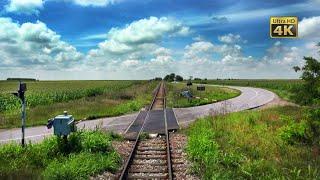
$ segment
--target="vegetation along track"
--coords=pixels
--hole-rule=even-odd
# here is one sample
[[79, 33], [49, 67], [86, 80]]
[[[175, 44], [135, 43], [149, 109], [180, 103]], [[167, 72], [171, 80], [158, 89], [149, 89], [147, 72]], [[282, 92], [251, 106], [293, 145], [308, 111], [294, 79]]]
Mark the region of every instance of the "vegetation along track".
[[[141, 129], [140, 130], [130, 155], [122, 171], [120, 179], [171, 179], [175, 178], [176, 179], [173, 173], [172, 164], [171, 158], [174, 157], [176, 163], [181, 164], [182, 162], [175, 159], [179, 157], [179, 152], [174, 152], [174, 156], [171, 155], [172, 150], [171, 150], [169, 138], [169, 133], [167, 127], [167, 122], [165, 113], [166, 103], [166, 93], [165, 86], [164, 82], [161, 82], [157, 89], [153, 100], [151, 104]], [[159, 119], [159, 121], [163, 121], [165, 129], [165, 133], [151, 139], [141, 139], [143, 131], [145, 122], [148, 121], [149, 113], [155, 110], [162, 110], [164, 114], [164, 119]], [[173, 164], [173, 167], [180, 167], [178, 166]]]

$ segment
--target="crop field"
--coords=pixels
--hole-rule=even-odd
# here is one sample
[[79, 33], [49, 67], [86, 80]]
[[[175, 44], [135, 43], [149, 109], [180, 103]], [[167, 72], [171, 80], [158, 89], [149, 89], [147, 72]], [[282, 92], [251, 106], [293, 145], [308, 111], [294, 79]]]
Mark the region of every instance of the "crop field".
[[221, 85], [242, 86], [246, 86], [264, 88], [270, 90], [274, 92], [282, 98], [286, 99], [287, 100], [292, 100], [293, 93], [294, 89], [302, 85], [303, 81], [301, 80], [286, 80], [278, 79], [280, 80], [274, 79], [275, 80], [261, 79], [262, 80], [256, 79], [257, 80], [251, 79], [241, 79], [237, 80], [211, 80], [203, 81], [205, 80], [199, 81], [195, 81], [193, 82], [200, 83], [214, 84]]
[[[45, 124], [48, 119], [60, 114], [65, 110], [69, 111], [77, 120], [84, 119], [92, 119], [100, 117], [113, 116], [140, 110], [140, 108], [149, 103], [152, 95], [152, 93], [158, 82], [138, 81], [29, 81], [27, 85], [26, 100], [27, 98], [27, 126], [29, 126]], [[18, 99], [9, 93], [16, 90], [18, 85], [18, 81], [0, 81], [0, 128], [5, 128], [16, 127], [20, 125], [20, 103]]]
[[[179, 107], [187, 107], [203, 105], [212, 103], [232, 98], [237, 96], [240, 95], [240, 91], [234, 89], [218, 87], [208, 86], [207, 85], [205, 91], [197, 91], [197, 87], [198, 86], [194, 85], [189, 88], [187, 87], [185, 83], [167, 83], [168, 94], [167, 95], [167, 106], [172, 107], [178, 108]], [[190, 100], [189, 100], [181, 95], [181, 91], [189, 90], [192, 94], [194, 97]]]

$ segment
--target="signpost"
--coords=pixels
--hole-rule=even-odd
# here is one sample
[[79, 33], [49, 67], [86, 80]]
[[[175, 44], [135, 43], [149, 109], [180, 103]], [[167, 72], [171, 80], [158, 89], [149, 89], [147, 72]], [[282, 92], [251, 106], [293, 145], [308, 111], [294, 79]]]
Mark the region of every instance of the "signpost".
[[201, 91], [205, 91], [205, 86], [203, 85], [198, 85], [197, 87], [197, 91], [200, 91], [201, 96], [203, 96], [203, 92], [202, 94]]
[[197, 90], [200, 91], [205, 91], [205, 86], [201, 85], [199, 86], [197, 86]]
[[21, 113], [22, 112], [21, 118], [22, 124], [22, 135], [21, 144], [24, 148], [25, 144], [25, 128], [26, 112], [26, 108], [25, 91], [27, 90], [26, 83], [22, 83], [20, 80], [19, 84], [18, 91], [13, 93], [12, 94], [19, 98], [21, 101], [22, 109]]

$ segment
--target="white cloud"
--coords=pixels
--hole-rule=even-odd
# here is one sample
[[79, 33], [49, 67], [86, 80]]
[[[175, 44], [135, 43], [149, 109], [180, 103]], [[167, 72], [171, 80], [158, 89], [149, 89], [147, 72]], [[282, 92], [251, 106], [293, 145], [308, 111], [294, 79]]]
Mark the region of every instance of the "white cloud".
[[198, 41], [186, 46], [184, 55], [182, 60], [174, 61], [174, 66], [177, 67], [175, 72], [182, 74], [186, 76], [192, 75], [198, 77], [217, 78], [215, 77], [224, 78], [297, 78], [298, 74], [293, 71], [292, 67], [296, 65], [301, 65], [304, 63], [303, 56], [312, 56], [316, 58], [320, 58], [317, 52], [319, 48], [315, 48], [316, 43], [311, 43], [309, 42], [298, 47], [292, 46], [285, 46], [279, 41], [275, 42], [271, 47], [266, 50], [266, 54], [261, 58], [243, 55], [241, 45], [223, 44], [216, 44], [206, 41]]
[[170, 55], [172, 53], [171, 50], [163, 47], [160, 47], [156, 49], [153, 53], [155, 56], [168, 55]]
[[309, 38], [316, 39], [320, 39], [320, 16], [317, 16], [308, 18], [301, 19], [303, 20], [299, 22], [298, 32], [300, 37], [303, 38]]
[[5, 6], [5, 10], [8, 12], [12, 12], [20, 14], [37, 14], [39, 13], [39, 9], [42, 9], [43, 7], [44, 1], [42, 0], [9, 0], [9, 4]]
[[188, 57], [189, 55], [192, 56], [196, 54], [208, 52], [213, 51], [214, 47], [215, 47], [211, 42], [203, 41], [197, 41], [199, 42], [195, 42], [190, 45], [188, 45], [184, 48], [188, 51], [187, 52]]
[[197, 41], [185, 47], [186, 51], [184, 55], [184, 58], [200, 59], [205, 58], [211, 57], [215, 54], [219, 54], [223, 56], [231, 55], [234, 56], [241, 56], [242, 54], [242, 48], [240, 45], [234, 44], [212, 44], [211, 42], [205, 41]]
[[185, 35], [189, 32], [188, 27], [183, 26], [181, 23], [175, 20], [164, 17], [159, 18], [155, 17], [151, 17], [147, 19], [143, 19], [135, 21], [128, 25], [124, 28], [112, 28], [108, 33], [108, 37], [118, 42], [128, 44], [133, 44], [152, 43], [162, 38], [166, 35], [172, 35], [176, 34], [181, 35]]
[[[97, 49], [93, 49], [85, 56], [77, 51], [74, 47], [61, 40], [60, 35], [50, 29], [43, 23], [39, 21], [35, 23], [25, 23], [21, 24], [14, 22], [9, 18], [0, 18], [0, 66], [2, 79], [4, 71], [8, 75], [13, 74], [14, 70], [19, 71], [22, 69], [32, 69], [36, 72], [40, 72], [40, 69], [50, 70], [50, 72], [62, 69], [73, 75], [67, 76], [76, 79], [122, 79], [142, 79], [151, 78], [157, 76], [161, 77], [168, 73], [174, 72], [182, 75], [186, 77], [192, 75], [196, 77], [218, 78], [264, 78], [297, 77], [297, 74], [292, 70], [292, 66], [303, 64], [303, 55], [310, 56], [319, 57], [318, 50], [315, 46], [315, 42], [307, 42], [299, 46], [285, 46], [281, 41], [277, 41], [268, 48], [263, 56], [258, 58], [246, 55], [242, 52], [242, 43], [236, 44], [243, 41], [240, 36], [228, 34], [220, 37], [222, 41], [215, 43], [199, 38], [187, 45], [182, 50], [176, 49], [170, 49], [161, 45], [163, 39], [179, 35], [184, 26], [180, 22], [167, 18], [151, 18], [135, 21], [122, 28], [114, 28], [107, 33], [106, 40], [100, 43]], [[145, 33], [146, 29], [140, 28], [144, 26], [151, 32]], [[85, 72], [90, 72], [89, 77], [85, 76]], [[57, 75], [58, 78], [64, 79], [63, 76]], [[42, 75], [48, 77], [45, 71]]]
[[139, 60], [132, 60], [128, 59], [130, 60], [126, 60], [121, 63], [123, 66], [128, 67], [135, 67], [139, 65], [140, 64]]
[[195, 41], [204, 41], [204, 38], [201, 36], [199, 35], [193, 38], [191, 38]]
[[82, 6], [106, 6], [110, 4], [114, 4], [116, 2], [120, 0], [71, 0], [76, 4]]
[[73, 63], [81, 60], [83, 55], [76, 50], [76, 48], [61, 40], [59, 35], [50, 29], [43, 23], [39, 21], [35, 23], [27, 23], [19, 24], [14, 22], [9, 18], [0, 18], [0, 59], [5, 60], [0, 63], [3, 66], [34, 66], [41, 65], [42, 68], [49, 68], [68, 67]]
[[45, 3], [50, 1], [61, 2], [72, 3], [81, 6], [86, 7], [90, 6], [95, 7], [103, 7], [122, 1], [120, 0], [9, 0], [7, 5], [5, 6], [5, 10], [8, 12], [20, 14], [25, 14], [29, 15], [34, 14], [38, 14], [39, 10], [43, 9]]
[[165, 17], [158, 18], [156, 17], [150, 17], [134, 21], [122, 28], [112, 28], [107, 34], [107, 39], [98, 45], [98, 49], [94, 49], [89, 51], [88, 59], [92, 60], [93, 58], [98, 59], [110, 59], [125, 60], [129, 58], [140, 59], [144, 59], [149, 58], [145, 56], [151, 56], [150, 52], [156, 53], [155, 56], [159, 53], [165, 53], [166, 49], [159, 49], [158, 42], [166, 37], [179, 36], [185, 35], [188, 28], [182, 25], [182, 23], [176, 20]]
[[240, 35], [235, 35], [231, 33], [229, 33], [229, 34], [221, 36], [218, 37], [219, 41], [224, 43], [228, 43], [228, 44], [241, 42], [242, 40]]

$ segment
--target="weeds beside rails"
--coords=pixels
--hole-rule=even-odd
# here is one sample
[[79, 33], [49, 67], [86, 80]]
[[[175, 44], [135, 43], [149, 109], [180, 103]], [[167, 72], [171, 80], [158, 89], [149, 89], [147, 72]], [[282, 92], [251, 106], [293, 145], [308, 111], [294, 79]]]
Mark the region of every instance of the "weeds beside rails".
[[247, 111], [234, 113], [212, 117], [202, 118], [191, 125], [186, 131], [188, 136], [187, 153], [193, 165], [193, 171], [198, 175], [204, 179], [304, 179], [320, 179], [320, 156], [314, 152], [314, 144], [307, 143], [302, 141], [301, 134], [307, 135], [308, 130], [301, 130], [302, 127], [297, 128], [300, 124], [305, 116], [305, 110], [300, 107], [295, 107], [288, 106], [256, 111]]
[[0, 179], [24, 179], [28, 177], [31, 179], [79, 179], [88, 179], [88, 177], [103, 171], [115, 172], [119, 168], [120, 162], [120, 157], [111, 146], [111, 141], [120, 138], [112, 133], [106, 133], [99, 130], [95, 130], [93, 131], [79, 131], [71, 134], [68, 138], [67, 144], [62, 144], [62, 140], [55, 137], [51, 137], [38, 144], [28, 144], [26, 148], [22, 148], [19, 144], [8, 144], [0, 146]]

